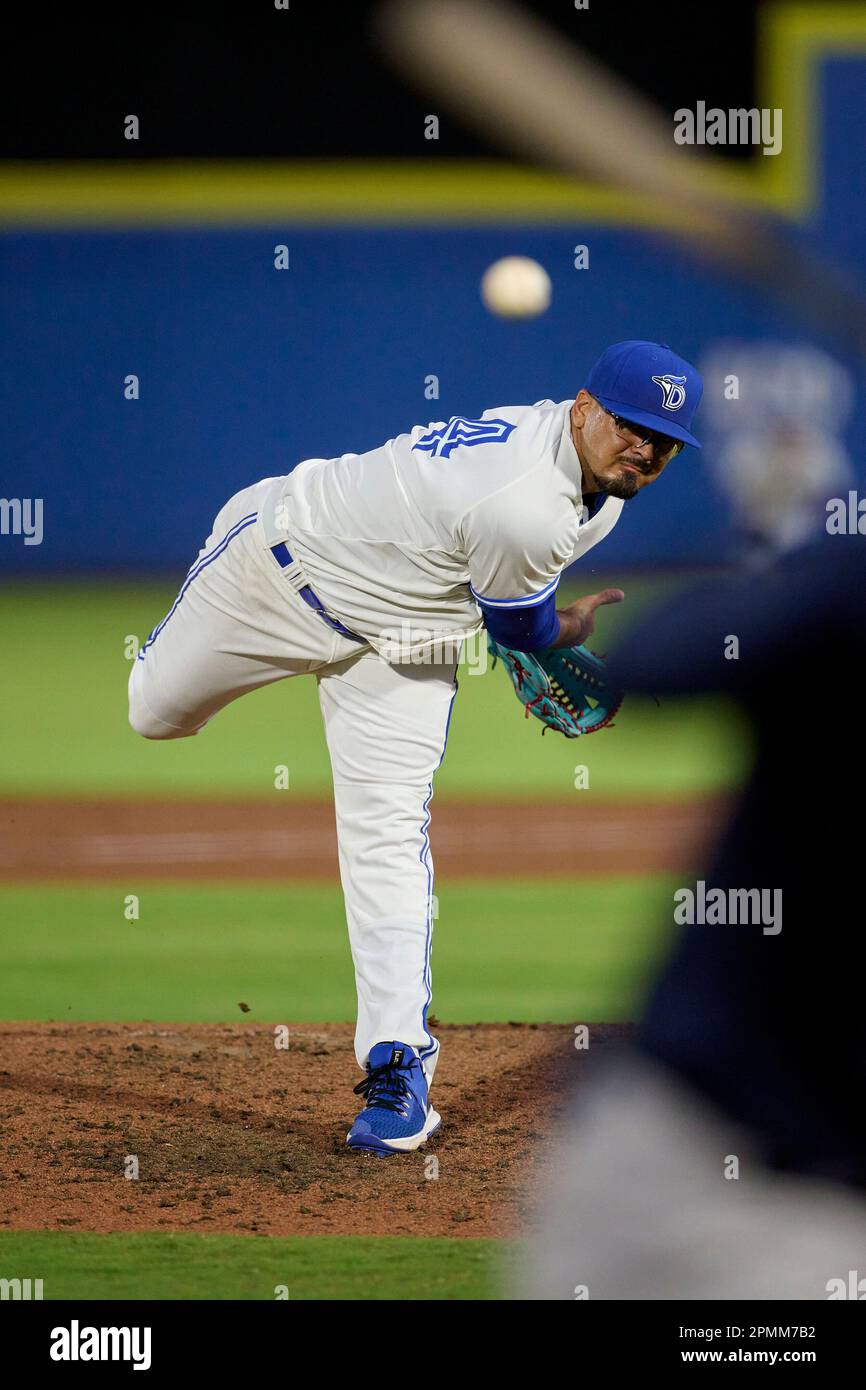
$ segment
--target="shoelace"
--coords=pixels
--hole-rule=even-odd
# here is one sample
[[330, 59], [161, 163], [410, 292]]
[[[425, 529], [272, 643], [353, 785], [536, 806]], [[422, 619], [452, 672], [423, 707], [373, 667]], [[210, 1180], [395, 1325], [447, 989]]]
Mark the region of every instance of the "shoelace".
[[398, 1069], [388, 1064], [371, 1069], [367, 1077], [353, 1088], [354, 1093], [364, 1097], [368, 1108], [381, 1108], [397, 1112], [401, 1111], [404, 1104], [411, 1095], [411, 1088]]

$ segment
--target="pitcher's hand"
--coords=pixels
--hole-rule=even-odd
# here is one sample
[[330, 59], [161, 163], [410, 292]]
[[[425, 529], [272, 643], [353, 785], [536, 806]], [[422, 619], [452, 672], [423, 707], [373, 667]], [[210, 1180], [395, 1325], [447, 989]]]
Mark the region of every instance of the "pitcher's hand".
[[616, 588], [607, 588], [599, 592], [579, 599], [564, 609], [557, 610], [560, 621], [560, 635], [553, 644], [554, 648], [582, 645], [594, 631], [594, 621], [596, 610], [603, 605], [622, 602], [626, 597], [623, 590]]

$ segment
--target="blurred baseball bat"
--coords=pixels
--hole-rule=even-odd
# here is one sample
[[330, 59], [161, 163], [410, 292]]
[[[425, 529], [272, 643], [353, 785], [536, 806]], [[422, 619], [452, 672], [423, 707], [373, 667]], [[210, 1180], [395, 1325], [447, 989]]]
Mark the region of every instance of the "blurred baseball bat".
[[679, 220], [669, 230], [694, 257], [709, 260], [781, 300], [846, 347], [866, 355], [866, 295], [861, 285], [785, 234], [781, 225], [742, 206], [728, 188], [719, 158], [676, 145], [666, 120], [627, 84], [508, 0], [390, 0], [378, 10], [373, 26], [380, 45], [398, 67], [516, 152], [581, 176], [592, 175], [604, 183], [644, 199]]

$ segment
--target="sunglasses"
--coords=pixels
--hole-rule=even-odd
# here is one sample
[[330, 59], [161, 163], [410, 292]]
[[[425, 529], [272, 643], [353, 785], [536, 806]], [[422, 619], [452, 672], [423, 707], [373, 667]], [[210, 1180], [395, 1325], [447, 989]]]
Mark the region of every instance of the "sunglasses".
[[658, 458], [674, 457], [684, 449], [684, 442], [654, 430], [648, 430], [646, 426], [639, 425], [608, 409], [598, 400], [600, 407], [613, 421], [618, 434], [628, 442], [627, 435], [637, 436], [637, 448], [648, 443], [652, 445], [654, 454]]

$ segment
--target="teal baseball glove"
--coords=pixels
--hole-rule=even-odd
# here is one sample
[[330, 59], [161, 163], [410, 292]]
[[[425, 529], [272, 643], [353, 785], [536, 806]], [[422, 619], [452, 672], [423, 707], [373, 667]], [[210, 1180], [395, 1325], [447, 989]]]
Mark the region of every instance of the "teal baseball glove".
[[524, 653], [499, 644], [488, 633], [488, 650], [495, 664], [501, 658], [528, 718], [530, 712], [548, 728], [556, 729], [570, 739], [596, 731], [611, 722], [622, 701], [622, 694], [610, 687], [604, 662], [583, 645], [566, 648], [549, 648], [533, 653]]

